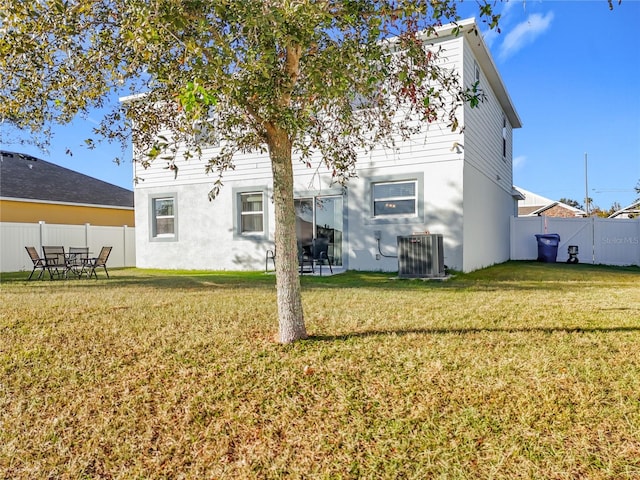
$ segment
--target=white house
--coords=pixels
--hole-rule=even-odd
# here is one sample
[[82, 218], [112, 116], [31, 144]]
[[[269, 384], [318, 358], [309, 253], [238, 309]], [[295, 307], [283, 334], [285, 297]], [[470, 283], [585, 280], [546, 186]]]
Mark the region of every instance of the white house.
[[[508, 260], [510, 255], [509, 229], [511, 216], [516, 214], [518, 193], [512, 189], [512, 130], [521, 127], [520, 119], [484, 42], [474, 31], [474, 19], [461, 22], [462, 34], [452, 36], [453, 26], [444, 26], [432, 43], [444, 47], [447, 60], [460, 75], [462, 85], [469, 86], [478, 79], [487, 99], [477, 108], [463, 106], [457, 114], [465, 132], [452, 132], [444, 124], [430, 124], [420, 135], [400, 144], [394, 150], [379, 148], [357, 160], [358, 178], [352, 179], [345, 188], [332, 186], [330, 172], [307, 168], [294, 160], [298, 236], [303, 243], [314, 237], [328, 237], [334, 264], [351, 270], [398, 271], [397, 236], [426, 231], [443, 235], [445, 263], [451, 269], [469, 271]], [[214, 179], [204, 174], [204, 160], [180, 163], [177, 179], [159, 164], [145, 169], [136, 164], [135, 176], [145, 179], [135, 187], [137, 266], [147, 268], [233, 270], [258, 270], [264, 268], [266, 251], [273, 248], [274, 212], [271, 200], [272, 182], [270, 163], [266, 155], [257, 153], [236, 156], [236, 169], [225, 173], [223, 190], [212, 203], [207, 196]]]
[[607, 218], [626, 219], [640, 218], [640, 200], [636, 200], [636, 201], [629, 205], [615, 212]]

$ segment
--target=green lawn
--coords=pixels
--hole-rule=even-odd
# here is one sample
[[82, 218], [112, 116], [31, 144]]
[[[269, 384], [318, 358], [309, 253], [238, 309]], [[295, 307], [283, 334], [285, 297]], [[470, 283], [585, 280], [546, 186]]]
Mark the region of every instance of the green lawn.
[[275, 344], [276, 318], [274, 275], [254, 273], [171, 272], [129, 269], [113, 270], [111, 280], [24, 281], [28, 274], [2, 274], [0, 291], [0, 478], [245, 479], [259, 478], [484, 479], [640, 479], [640, 269], [525, 262], [512, 262], [443, 281], [396, 280], [390, 274], [353, 272], [333, 277], [303, 277], [303, 300], [310, 339], [287, 346]]

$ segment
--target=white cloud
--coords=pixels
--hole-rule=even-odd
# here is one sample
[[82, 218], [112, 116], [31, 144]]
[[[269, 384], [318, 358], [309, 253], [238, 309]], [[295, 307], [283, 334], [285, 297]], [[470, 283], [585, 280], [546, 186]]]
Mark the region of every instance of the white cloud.
[[549, 12], [545, 15], [537, 14], [530, 14], [527, 19], [514, 27], [505, 37], [500, 47], [499, 58], [503, 60], [511, 56], [527, 45], [532, 43], [541, 35], [548, 30], [554, 17], [553, 12]]
[[[491, 48], [494, 42], [497, 42], [501, 35], [497, 30], [501, 31], [508, 27], [508, 26], [512, 21], [513, 17], [518, 15], [518, 10], [515, 10], [515, 16], [514, 13], [514, 6], [520, 6], [523, 12], [524, 12], [526, 5], [526, 0], [506, 0], [498, 5], [501, 7], [499, 24], [497, 29], [488, 29], [486, 25], [482, 35], [487, 46]], [[497, 6], [493, 8], [499, 8]]]
[[513, 158], [513, 168], [518, 169], [522, 167], [523, 167], [526, 162], [526, 156], [521, 155]]
[[523, 1], [510, 1], [508, 0], [503, 3], [502, 4], [503, 7], [501, 13], [501, 19], [505, 19], [509, 14], [509, 13], [513, 7], [514, 6], [518, 3], [522, 4], [524, 6], [525, 2]]
[[482, 34], [483, 36], [484, 41], [489, 48], [491, 48], [491, 47], [498, 37], [499, 34], [498, 34], [496, 30], [487, 30]]

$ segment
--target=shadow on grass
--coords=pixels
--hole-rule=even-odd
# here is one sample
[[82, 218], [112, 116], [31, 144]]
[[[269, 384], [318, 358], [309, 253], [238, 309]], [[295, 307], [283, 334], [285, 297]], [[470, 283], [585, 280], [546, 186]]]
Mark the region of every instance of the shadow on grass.
[[[320, 277], [305, 276], [300, 278], [303, 290], [342, 288], [362, 288], [395, 291], [405, 290], [414, 291], [444, 290], [465, 291], [523, 291], [575, 289], [577, 284], [582, 286], [636, 282], [640, 277], [640, 267], [616, 267], [581, 264], [575, 265], [512, 261], [465, 274], [457, 273], [449, 280], [398, 279], [395, 272], [363, 272], [349, 271], [340, 275]], [[155, 270], [123, 268], [110, 270], [110, 280], [102, 275], [97, 279], [37, 280], [27, 281], [28, 272], [2, 273], [0, 277], [1, 284], [14, 285], [40, 285], [43, 289], [47, 285], [55, 286], [63, 284], [70, 288], [146, 286], [151, 288], [168, 289], [275, 289], [275, 275], [261, 272], [230, 272]]]
[[99, 275], [98, 279], [77, 278], [59, 279], [51, 280], [47, 277], [40, 280], [35, 279], [28, 281], [28, 272], [3, 273], [0, 280], [5, 285], [20, 285], [44, 288], [59, 288], [63, 286], [67, 288], [96, 288], [147, 287], [165, 289], [251, 288], [275, 288], [275, 275], [266, 275], [260, 272], [207, 272], [146, 270], [130, 268], [109, 269], [110, 279], [103, 275]]
[[542, 333], [546, 334], [563, 333], [573, 334], [592, 333], [609, 333], [632, 332], [640, 332], [640, 327], [526, 327], [515, 327], [513, 328], [433, 328], [398, 330], [374, 330], [336, 335], [312, 335], [305, 341], [310, 342], [325, 342], [344, 341], [352, 339], [372, 337], [395, 336], [400, 337], [410, 335], [469, 335], [485, 333]]

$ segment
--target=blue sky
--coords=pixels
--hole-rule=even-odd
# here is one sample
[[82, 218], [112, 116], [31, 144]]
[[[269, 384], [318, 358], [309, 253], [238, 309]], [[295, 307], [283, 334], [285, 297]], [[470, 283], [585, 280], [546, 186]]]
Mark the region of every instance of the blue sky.
[[597, 206], [608, 208], [616, 201], [625, 207], [637, 197], [634, 188], [640, 177], [640, 36], [637, 32], [637, 24], [640, 19], [640, 0], [624, 0], [610, 12], [606, 0], [580, 1], [552, 1], [529, 0], [508, 2], [502, 5], [501, 34], [490, 32], [484, 36], [524, 126], [514, 132], [514, 184], [554, 200], [564, 197], [585, 202], [585, 153], [587, 153], [587, 175], [589, 195]]
[[[640, 0], [624, 0], [610, 12], [606, 0], [581, 1], [514, 0], [497, 5], [502, 12], [501, 33], [490, 32], [484, 37], [524, 125], [514, 133], [514, 184], [528, 190], [555, 200], [565, 197], [583, 202], [585, 197], [585, 152], [588, 159], [588, 192], [596, 205], [608, 209], [615, 201], [625, 207], [637, 197], [634, 188], [640, 177], [640, 35], [636, 32], [640, 17]], [[126, 188], [132, 188], [131, 149], [124, 153], [125, 162], [118, 166], [113, 161], [114, 157], [123, 158], [119, 146], [102, 143], [95, 151], [84, 147], [84, 138], [94, 137], [91, 129], [100, 117], [100, 112], [93, 112], [88, 119], [76, 119], [73, 124], [58, 128], [48, 152], [44, 153], [34, 147], [6, 144], [6, 136], [1, 148], [29, 153], [60, 165]], [[468, 0], [460, 4], [460, 12], [467, 16], [478, 16], [476, 2]]]

